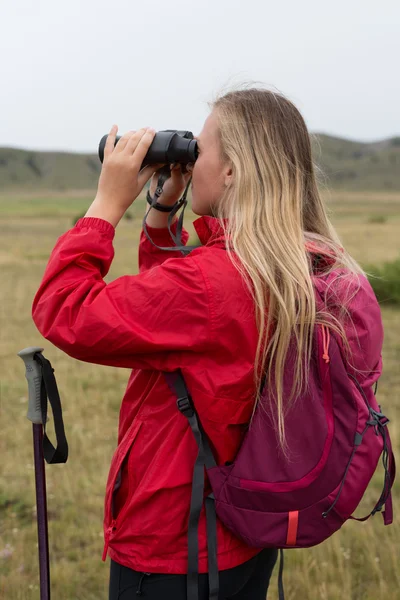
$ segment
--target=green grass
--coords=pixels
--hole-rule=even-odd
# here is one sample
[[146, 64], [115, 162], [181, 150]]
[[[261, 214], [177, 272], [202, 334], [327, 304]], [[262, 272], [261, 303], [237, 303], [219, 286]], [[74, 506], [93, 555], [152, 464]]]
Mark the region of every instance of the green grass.
[[[37, 534], [31, 424], [27, 419], [27, 385], [23, 364], [16, 352], [27, 346], [42, 345], [46, 356], [54, 367], [61, 398], [70, 454], [66, 465], [46, 465], [48, 500], [52, 595], [57, 600], [107, 600], [109, 564], [101, 561], [103, 542], [102, 526], [105, 485], [111, 458], [117, 441], [118, 413], [130, 370], [91, 365], [72, 359], [42, 339], [31, 319], [31, 305], [49, 257], [58, 237], [71, 227], [76, 215], [89, 207], [93, 193], [86, 195], [4, 196], [0, 198], [1, 328], [0, 352], [2, 369], [0, 384], [1, 435], [0, 440], [1, 469], [0, 478], [0, 596], [12, 600], [39, 600]], [[306, 550], [295, 550], [286, 552], [285, 583], [287, 600], [400, 600], [399, 556], [400, 528], [399, 481], [394, 490], [395, 525], [385, 528], [379, 514], [365, 523], [348, 522], [341, 530], [320, 546]], [[400, 195], [342, 193], [328, 197], [333, 220], [346, 247], [364, 264], [382, 265], [397, 258], [400, 251]], [[397, 455], [400, 447], [400, 309], [384, 304], [382, 308], [385, 327], [384, 370], [378, 389], [379, 401], [391, 420], [390, 431]], [[115, 257], [106, 281], [137, 272], [137, 247], [145, 205], [142, 197], [131, 207], [132, 220], [121, 220], [114, 241]], [[368, 513], [379, 494], [383, 475], [380, 467], [356, 515]], [[277, 568], [273, 576], [269, 598], [276, 600]], [[370, 222], [367, 217], [372, 214], [385, 215], [383, 223]], [[192, 214], [188, 210], [186, 222], [193, 239]], [[55, 443], [52, 415], [48, 424], [48, 434]]]

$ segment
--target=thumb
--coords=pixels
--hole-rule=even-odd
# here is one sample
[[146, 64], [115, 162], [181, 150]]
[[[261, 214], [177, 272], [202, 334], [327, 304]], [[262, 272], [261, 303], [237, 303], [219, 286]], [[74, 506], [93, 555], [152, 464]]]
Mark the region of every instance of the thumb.
[[181, 182], [182, 178], [182, 173], [180, 165], [175, 163], [175, 164], [170, 167], [170, 170], [171, 178], [174, 183], [177, 183]]

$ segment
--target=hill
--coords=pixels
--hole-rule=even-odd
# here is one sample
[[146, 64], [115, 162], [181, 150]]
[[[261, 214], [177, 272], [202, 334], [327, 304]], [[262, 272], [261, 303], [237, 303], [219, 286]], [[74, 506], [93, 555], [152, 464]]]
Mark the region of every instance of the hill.
[[35, 190], [56, 190], [60, 191], [72, 189], [96, 189], [101, 167], [101, 163], [96, 155], [60, 152], [48, 152], [30, 151], [8, 148], [0, 148], [0, 190], [4, 191]]
[[[368, 143], [358, 142], [321, 134], [312, 134], [314, 159], [321, 171], [319, 177], [322, 184], [334, 189], [359, 190], [377, 190], [400, 191], [400, 136], [378, 142]], [[66, 190], [95, 189], [101, 169], [101, 164], [96, 154], [86, 154], [59, 152], [42, 152], [0, 147], [0, 191], [49, 190]]]
[[358, 142], [321, 134], [314, 134], [313, 151], [315, 161], [322, 170], [326, 177], [326, 184], [335, 189], [342, 189], [358, 191], [380, 191], [384, 190], [391, 191], [400, 191], [400, 137], [395, 137], [377, 142], [368, 143]]

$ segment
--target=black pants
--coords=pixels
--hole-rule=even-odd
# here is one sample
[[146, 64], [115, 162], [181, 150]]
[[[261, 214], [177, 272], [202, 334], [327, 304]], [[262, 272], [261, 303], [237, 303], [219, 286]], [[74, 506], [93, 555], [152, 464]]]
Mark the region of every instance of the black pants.
[[[186, 575], [168, 574], [146, 574], [132, 570], [111, 560], [109, 590], [109, 600], [132, 600], [141, 596], [147, 600], [186, 600]], [[264, 549], [250, 560], [236, 567], [218, 572], [220, 585], [219, 600], [265, 600], [270, 579], [278, 554], [278, 550], [272, 549]], [[208, 574], [199, 574], [199, 600], [208, 600]]]

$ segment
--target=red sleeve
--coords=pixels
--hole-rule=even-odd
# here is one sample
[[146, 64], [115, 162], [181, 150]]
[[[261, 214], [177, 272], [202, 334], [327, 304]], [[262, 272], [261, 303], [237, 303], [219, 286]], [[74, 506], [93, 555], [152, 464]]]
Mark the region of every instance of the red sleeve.
[[[164, 251], [157, 248], [150, 242], [142, 229], [140, 238], [138, 259], [139, 263], [139, 271], [140, 273], [154, 266], [160, 265], [169, 258], [183, 258], [181, 251]], [[176, 245], [171, 236], [168, 228], [153, 228], [147, 226], [147, 231], [150, 237], [156, 245], [163, 247], [172, 247]], [[182, 227], [182, 245], [186, 245], [189, 237], [188, 232]], [[176, 232], [178, 221], [175, 221], [170, 228], [172, 232], [176, 237]]]
[[113, 240], [116, 231], [109, 222], [98, 218], [86, 217], [79, 220], [74, 227], [61, 236], [52, 252], [39, 288], [33, 300], [32, 315], [37, 328], [44, 337], [71, 357], [87, 362], [118, 367], [164, 370], [174, 370], [181, 367], [181, 353], [196, 352], [207, 352], [214, 338], [214, 330], [208, 290], [195, 258], [191, 256], [167, 259], [160, 265], [133, 276], [123, 276], [106, 285], [103, 279], [109, 270], [114, 255]]

